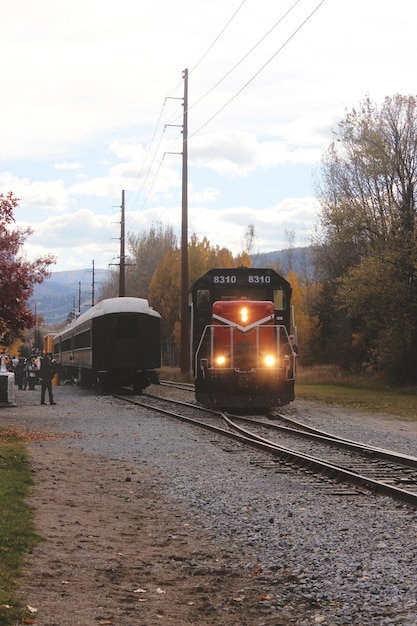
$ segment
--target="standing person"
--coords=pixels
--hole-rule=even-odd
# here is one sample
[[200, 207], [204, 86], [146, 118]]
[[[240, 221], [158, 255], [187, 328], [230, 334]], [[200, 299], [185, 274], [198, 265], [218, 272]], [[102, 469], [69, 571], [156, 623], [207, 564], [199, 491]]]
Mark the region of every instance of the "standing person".
[[26, 391], [27, 385], [29, 386], [29, 390], [33, 390], [35, 389], [36, 379], [36, 367], [34, 363], [32, 358], [30, 358], [27, 363], [25, 370], [26, 378], [24, 384], [24, 388]]
[[20, 391], [23, 387], [24, 383], [25, 365], [25, 358], [21, 357], [18, 362], [15, 368], [15, 381]]
[[299, 349], [297, 344], [296, 344], [294, 335], [289, 335], [289, 343], [293, 352], [297, 355], [299, 354]]
[[41, 404], [46, 404], [45, 399], [45, 394], [47, 390], [48, 392], [50, 405], [54, 405], [56, 404], [53, 399], [52, 386], [52, 381], [54, 374], [54, 370], [51, 361], [50, 355], [48, 354], [41, 360], [41, 364], [39, 372], [39, 378], [41, 382]]

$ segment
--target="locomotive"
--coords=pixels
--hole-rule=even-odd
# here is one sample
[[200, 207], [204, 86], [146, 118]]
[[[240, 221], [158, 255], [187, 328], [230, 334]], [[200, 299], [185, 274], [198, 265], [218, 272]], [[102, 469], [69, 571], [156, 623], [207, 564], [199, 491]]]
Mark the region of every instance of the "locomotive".
[[150, 307], [146, 299], [127, 297], [120, 297], [102, 300], [75, 320], [72, 324], [55, 335], [53, 341], [53, 357], [61, 365], [63, 376], [69, 379], [79, 379], [82, 385], [96, 386], [103, 391], [122, 386], [132, 386], [135, 393], [140, 394], [150, 383], [159, 383], [156, 369], [160, 367], [160, 315]]
[[296, 349], [292, 343], [292, 336], [295, 331], [291, 301], [291, 286], [287, 280], [271, 269], [240, 267], [209, 270], [194, 283], [191, 289], [191, 351], [196, 400], [210, 407], [237, 408], [269, 408], [273, 406], [283, 406], [294, 400], [294, 386], [296, 375]]

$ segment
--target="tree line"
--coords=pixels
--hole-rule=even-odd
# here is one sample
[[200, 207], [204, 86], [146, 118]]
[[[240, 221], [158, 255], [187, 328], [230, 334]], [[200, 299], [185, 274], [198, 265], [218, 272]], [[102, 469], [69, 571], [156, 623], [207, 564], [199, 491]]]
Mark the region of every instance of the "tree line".
[[[317, 179], [317, 194], [320, 204], [320, 224], [312, 239], [313, 265], [296, 274], [291, 265], [291, 249], [294, 242], [293, 233], [286, 233], [289, 240], [287, 278], [292, 285], [300, 351], [300, 363], [308, 367], [320, 363], [333, 364], [351, 372], [373, 371], [385, 375], [391, 382], [404, 385], [417, 383], [417, 240], [416, 217], [417, 143], [417, 116], [416, 97], [397, 94], [376, 105], [368, 96], [355, 108], [347, 112], [334, 131], [332, 140], [322, 158]], [[147, 231], [137, 234], [129, 233], [127, 238], [126, 295], [146, 298], [162, 317], [162, 347], [165, 364], [178, 364], [180, 327], [180, 248], [172, 226], [159, 224]], [[228, 249], [211, 245], [207, 238], [191, 237], [188, 248], [190, 285], [210, 268], [250, 265], [250, 253], [254, 251], [255, 226], [250, 224], [245, 233], [241, 253], [235, 258]], [[0, 273], [6, 257], [10, 260], [2, 223], [11, 214], [3, 211], [12, 198], [0, 196], [0, 261]], [[3, 297], [0, 304], [0, 331], [19, 332], [16, 323], [12, 328]], [[118, 292], [118, 273], [114, 272], [101, 291], [101, 298], [117, 296]], [[50, 259], [41, 259], [35, 267], [27, 268], [36, 282], [46, 277]], [[26, 294], [30, 292], [30, 281], [25, 280]], [[280, 267], [274, 266], [275, 271], [283, 273]]]
[[417, 154], [417, 110], [415, 96], [387, 96], [379, 107], [367, 97], [341, 121], [332, 141], [323, 157], [318, 191], [321, 207], [321, 232], [315, 243], [319, 290], [315, 311], [319, 319], [322, 355], [327, 361], [340, 363], [343, 367], [359, 369], [365, 363], [374, 370], [386, 374], [390, 380], [404, 385], [417, 383], [417, 243], [416, 210]]
[[[181, 319], [180, 314], [181, 273], [180, 269], [181, 253], [179, 243], [172, 226], [161, 223], [138, 235], [128, 233], [126, 240], [127, 255], [129, 260], [125, 269], [125, 296], [147, 298], [151, 306], [161, 314], [161, 345], [164, 365], [177, 366], [179, 362], [180, 336]], [[250, 265], [250, 257], [246, 251], [234, 257], [228, 249], [217, 246], [212, 246], [205, 236], [201, 241], [194, 234], [190, 239], [188, 247], [189, 281], [190, 285], [209, 269], [215, 267], [237, 267], [243, 265]], [[117, 297], [119, 286], [119, 273], [115, 271], [110, 274], [109, 281], [101, 287], [100, 298]]]

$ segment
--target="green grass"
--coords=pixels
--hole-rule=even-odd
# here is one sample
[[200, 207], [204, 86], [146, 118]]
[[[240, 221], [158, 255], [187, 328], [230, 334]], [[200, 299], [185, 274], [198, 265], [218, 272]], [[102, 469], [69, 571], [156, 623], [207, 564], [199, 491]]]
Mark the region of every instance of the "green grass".
[[389, 390], [344, 386], [314, 384], [303, 384], [297, 383], [295, 390], [296, 398], [311, 401], [322, 402], [334, 406], [347, 408], [370, 413], [388, 413], [407, 421], [417, 421], [417, 397], [416, 393], [406, 393], [396, 390]]
[[[309, 369], [299, 367], [295, 391], [296, 399], [321, 402], [334, 406], [372, 413], [388, 413], [406, 421], [417, 421], [417, 388], [400, 389], [394, 388], [386, 381], [376, 376], [369, 376], [349, 375], [333, 366], [316, 366]], [[192, 382], [192, 376], [187, 374], [181, 374], [179, 368], [162, 367], [160, 371], [160, 378], [178, 382]]]
[[376, 376], [370, 376], [348, 375], [335, 367], [323, 366], [317, 366], [309, 370], [299, 369], [295, 391], [297, 399], [322, 402], [334, 406], [343, 407], [370, 413], [388, 413], [408, 421], [417, 421], [417, 388], [395, 388], [387, 381]]
[[25, 445], [15, 433], [0, 430], [0, 624], [5, 626], [22, 622], [27, 613], [23, 600], [16, 595], [19, 579], [24, 563], [25, 556], [40, 539], [35, 533], [34, 518], [33, 510], [27, 505], [26, 501], [32, 482]]

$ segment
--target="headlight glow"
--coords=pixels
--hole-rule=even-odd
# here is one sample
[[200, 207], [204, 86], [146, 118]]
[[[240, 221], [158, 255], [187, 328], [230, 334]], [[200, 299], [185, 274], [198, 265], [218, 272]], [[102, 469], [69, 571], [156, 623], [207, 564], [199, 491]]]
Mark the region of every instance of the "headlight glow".
[[245, 307], [241, 309], [241, 319], [242, 323], [246, 323], [248, 320], [248, 309]]
[[264, 362], [265, 366], [269, 367], [273, 367], [275, 365], [276, 361], [275, 357], [272, 355], [266, 355], [264, 358]]
[[221, 355], [216, 358], [216, 364], [217, 366], [221, 366], [225, 365], [226, 361], [226, 360], [225, 356]]

